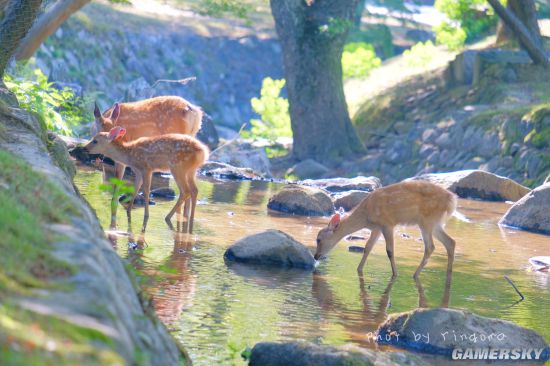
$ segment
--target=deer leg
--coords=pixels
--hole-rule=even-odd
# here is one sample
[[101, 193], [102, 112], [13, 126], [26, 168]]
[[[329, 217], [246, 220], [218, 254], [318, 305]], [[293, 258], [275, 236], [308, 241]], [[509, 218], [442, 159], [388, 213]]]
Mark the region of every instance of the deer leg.
[[448, 262], [447, 271], [448, 273], [452, 272], [456, 242], [446, 233], [441, 225], [438, 225], [434, 230], [434, 234], [437, 239], [442, 242], [446, 249], [448, 257]]
[[126, 165], [123, 164], [118, 162], [115, 162], [115, 172], [116, 178], [122, 180], [124, 176]]
[[151, 186], [152, 172], [146, 172], [146, 173], [143, 178], [143, 186], [144, 190], [143, 192], [145, 201], [144, 216], [142, 229], [142, 233], [144, 233], [145, 232], [149, 216], [149, 202], [150, 190]]
[[366, 244], [364, 252], [361, 260], [357, 269], [357, 272], [361, 274], [363, 273], [363, 268], [366, 262], [368, 256], [374, 246], [376, 242], [380, 236], [381, 232], [380, 230], [372, 230], [369, 238]]
[[130, 200], [128, 203], [127, 208], [128, 224], [130, 227], [131, 223], [131, 210], [132, 210], [135, 198], [136, 197], [143, 182], [143, 180], [141, 172], [135, 171], [134, 191]]
[[186, 185], [185, 176], [179, 172], [175, 169], [172, 169], [171, 172], [178, 186], [180, 193], [178, 199], [176, 203], [172, 209], [168, 214], [165, 219], [165, 220], [170, 227], [171, 225], [170, 221], [175, 212], [180, 212], [182, 204], [187, 197], [188, 193], [186, 192], [188, 191]]
[[435, 248], [433, 241], [432, 234], [432, 229], [429, 229], [421, 227], [421, 231], [425, 249], [423, 258], [419, 266], [412, 277], [416, 279], [428, 261]]
[[398, 277], [397, 276], [397, 270], [394, 257], [394, 243], [393, 228], [384, 228], [382, 232], [385, 240], [386, 242], [386, 250], [388, 258], [389, 258], [392, 270], [392, 278]]
[[[116, 217], [118, 205], [118, 197], [119, 189], [118, 185], [114, 185], [112, 198], [111, 201], [111, 226], [116, 226]], [[126, 165], [116, 162], [115, 163], [115, 176], [116, 178], [121, 180], [123, 177]]]
[[[188, 191], [191, 197], [189, 201], [191, 202], [190, 212], [188, 218], [189, 226], [188, 224], [189, 229], [189, 233], [192, 233], [196, 206], [198, 194], [198, 190], [195, 179], [195, 171], [193, 173], [187, 176], [187, 181], [189, 189]], [[186, 205], [187, 207], [187, 200]]]

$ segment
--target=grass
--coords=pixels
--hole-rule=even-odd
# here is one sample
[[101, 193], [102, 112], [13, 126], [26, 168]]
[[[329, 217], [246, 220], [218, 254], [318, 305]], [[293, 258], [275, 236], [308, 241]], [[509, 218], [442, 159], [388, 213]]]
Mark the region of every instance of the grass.
[[3, 365], [80, 365], [84, 364], [111, 365], [125, 365], [124, 361], [117, 353], [106, 347], [111, 347], [113, 343], [112, 339], [100, 331], [89, 327], [80, 326], [54, 316], [41, 314], [24, 309], [10, 301], [0, 305], [0, 351]]

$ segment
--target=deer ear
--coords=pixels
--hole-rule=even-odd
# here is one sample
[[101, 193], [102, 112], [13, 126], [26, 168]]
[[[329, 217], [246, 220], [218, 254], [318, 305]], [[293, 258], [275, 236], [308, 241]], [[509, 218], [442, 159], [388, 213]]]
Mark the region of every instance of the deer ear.
[[331, 230], [335, 230], [338, 226], [340, 223], [341, 215], [338, 213], [337, 213], [333, 215], [328, 225], [328, 228]]
[[97, 102], [95, 102], [94, 113], [94, 117], [97, 119], [101, 119], [102, 115], [100, 110], [97, 104]]
[[119, 130], [117, 136], [116, 135], [115, 139], [119, 139], [123, 137], [126, 133], [126, 129], [122, 127], [119, 127]]
[[119, 126], [116, 126], [110, 130], [108, 138], [110, 142], [121, 138], [125, 135], [126, 131], [126, 129]]
[[114, 125], [116, 122], [120, 114], [120, 105], [119, 103], [115, 103], [113, 107], [113, 109], [110, 118]]

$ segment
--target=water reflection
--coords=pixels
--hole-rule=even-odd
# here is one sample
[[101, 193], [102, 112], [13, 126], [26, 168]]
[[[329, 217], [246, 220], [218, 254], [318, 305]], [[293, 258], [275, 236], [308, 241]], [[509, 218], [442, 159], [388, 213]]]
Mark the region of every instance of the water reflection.
[[176, 322], [183, 310], [192, 306], [193, 301], [196, 288], [197, 279], [190, 269], [190, 264], [194, 249], [194, 242], [189, 234], [179, 225], [174, 234], [174, 243], [171, 255], [164, 265], [167, 273], [162, 273], [162, 279], [156, 284], [157, 292], [154, 303], [156, 312], [160, 319], [166, 324], [172, 324]]

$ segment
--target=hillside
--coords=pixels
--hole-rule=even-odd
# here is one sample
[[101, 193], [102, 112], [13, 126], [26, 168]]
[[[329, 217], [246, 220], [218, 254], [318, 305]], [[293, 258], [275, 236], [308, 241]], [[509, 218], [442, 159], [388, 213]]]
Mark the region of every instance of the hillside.
[[[42, 45], [36, 57], [36, 63], [52, 81], [75, 88], [88, 98], [91, 106], [92, 99], [97, 99], [105, 109], [116, 101], [134, 100], [154, 95], [173, 94], [180, 95], [202, 106], [218, 126], [225, 126], [236, 129], [253, 116], [249, 100], [259, 94], [262, 80], [266, 77], [281, 78], [282, 72], [280, 47], [274, 37], [268, 8], [258, 9], [248, 21], [228, 19], [218, 20], [214, 18], [199, 15], [192, 11], [173, 8], [167, 3], [148, 0], [136, 2], [136, 6], [113, 5], [102, 1], [92, 2], [75, 14]], [[159, 83], [153, 90], [150, 86], [160, 79], [180, 79], [191, 76], [197, 77], [196, 81], [184, 86], [172, 83]]]
[[550, 117], [550, 93], [547, 87], [549, 79], [548, 73], [532, 65], [525, 54], [518, 52], [486, 49], [477, 51], [469, 50], [447, 66], [415, 75], [395, 85], [376, 92], [360, 106], [353, 119], [359, 133], [368, 148], [368, 156], [361, 161], [362, 169], [382, 178], [386, 182], [395, 181], [421, 173], [450, 171], [464, 169], [482, 169], [512, 178], [529, 186], [535, 186], [541, 183], [548, 174], [550, 167]]

